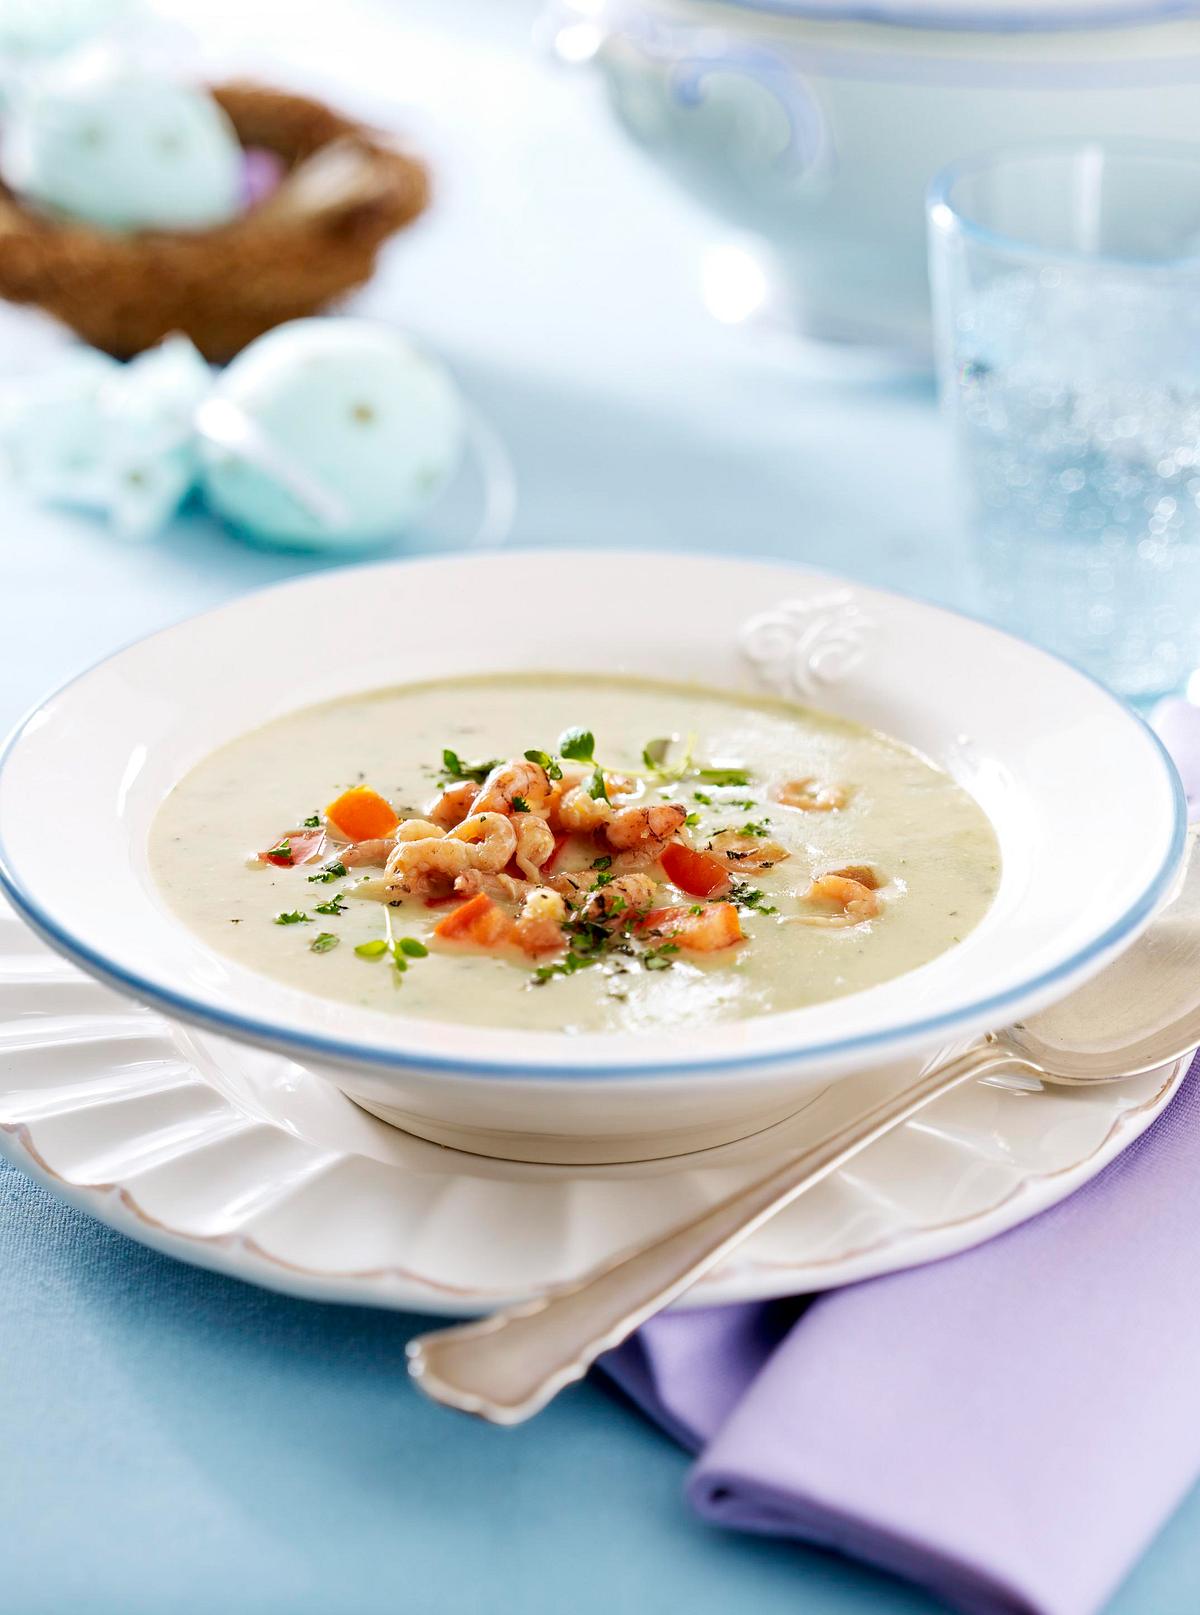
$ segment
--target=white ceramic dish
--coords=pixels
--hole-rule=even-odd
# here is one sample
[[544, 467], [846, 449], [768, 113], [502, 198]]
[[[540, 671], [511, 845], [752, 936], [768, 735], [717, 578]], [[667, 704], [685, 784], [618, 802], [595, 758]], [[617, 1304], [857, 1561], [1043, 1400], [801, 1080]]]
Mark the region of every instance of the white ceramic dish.
[[[827, 1087], [793, 1120], [738, 1143], [668, 1161], [573, 1168], [492, 1161], [427, 1144], [373, 1119], [305, 1067], [283, 1056], [181, 1026], [110, 993], [46, 948], [0, 903], [0, 1153], [70, 1203], [158, 1251], [271, 1288], [312, 1299], [451, 1313], [480, 1312], [580, 1274], [635, 1240], [697, 1212], [839, 1124], [896, 1080], [881, 1073]], [[1118, 1085], [1034, 1094], [979, 1085], [947, 1097], [772, 1222], [678, 1303], [684, 1307], [812, 1292], [953, 1254], [1005, 1230], [1072, 1193], [1141, 1132], [1168, 1103], [1188, 1063]]]
[[[1200, 132], [1200, 7], [1182, 0], [734, 0], [553, 0], [549, 31], [566, 60], [595, 62], [615, 118], [626, 133], [673, 178], [733, 227], [754, 234], [773, 251], [784, 300], [802, 331], [821, 340], [874, 344], [929, 363], [930, 341], [923, 202], [925, 187], [948, 163], [1012, 143], [1131, 136], [1194, 140]], [[721, 260], [722, 309], [737, 268]], [[748, 293], [736, 283], [730, 292], [735, 307]]]
[[[422, 1136], [500, 1156], [571, 1161], [687, 1151], [758, 1130], [793, 1113], [829, 1078], [874, 1065], [919, 1062], [950, 1039], [1017, 1017], [1069, 990], [1133, 940], [1165, 892], [1182, 855], [1185, 810], [1175, 770], [1148, 729], [1095, 683], [1035, 649], [961, 616], [796, 568], [684, 556], [530, 552], [362, 567], [301, 581], [246, 598], [145, 640], [93, 669], [41, 706], [9, 742], [0, 771], [0, 877], [20, 910], [53, 945], [104, 980], [177, 1016], [303, 1059], [364, 1104]], [[146, 831], [166, 791], [205, 754], [235, 735], [293, 708], [365, 689], [445, 675], [540, 668], [659, 677], [749, 693], [770, 689], [879, 728], [918, 747], [974, 794], [995, 825], [1004, 862], [1000, 891], [988, 916], [961, 944], [918, 970], [849, 998], [789, 1013], [641, 1038], [462, 1028], [315, 998], [235, 964], [208, 948], [167, 909], [147, 869]], [[538, 603], [595, 601], [599, 577], [637, 581], [608, 607], [537, 610]]]

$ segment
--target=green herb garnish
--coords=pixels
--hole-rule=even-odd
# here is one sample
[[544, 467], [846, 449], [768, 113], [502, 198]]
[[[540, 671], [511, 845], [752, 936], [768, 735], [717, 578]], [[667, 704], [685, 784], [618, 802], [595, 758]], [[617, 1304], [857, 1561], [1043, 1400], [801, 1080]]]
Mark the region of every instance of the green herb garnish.
[[761, 889], [749, 887], [747, 883], [734, 880], [731, 884], [730, 892], [721, 900], [729, 902], [737, 907], [754, 910], [767, 915], [778, 913], [777, 908], [766, 901], [765, 894]]
[[603, 772], [597, 765], [588, 784], [588, 792], [592, 799], [610, 801]]
[[611, 855], [604, 855], [593, 860], [591, 867], [596, 870], [605, 871], [611, 868], [613, 860]]
[[274, 923], [278, 925], [287, 925], [310, 922], [310, 916], [301, 910], [279, 912], [274, 918]]
[[463, 761], [453, 749], [445, 748], [442, 753], [443, 773], [449, 780], [462, 781], [471, 781], [481, 784], [494, 767], [498, 765], [499, 759], [470, 763]]
[[702, 768], [697, 771], [697, 776], [701, 782], [715, 786], [732, 787], [747, 787], [751, 778], [746, 770], [731, 768]]
[[518, 795], [514, 795], [511, 800], [512, 809], [516, 813], [526, 814], [530, 812], [530, 807], [528, 801], [524, 798]]
[[712, 806], [712, 800], [711, 796], [701, 791], [695, 791], [693, 794], [694, 800], [706, 806]]
[[684, 824], [685, 828], [695, 828], [700, 822], [700, 813], [692, 812], [685, 817]]
[[677, 737], [660, 737], [647, 742], [642, 751], [642, 762], [649, 771], [664, 780], [679, 780], [693, 768], [693, 754], [696, 737], [693, 733], [687, 737], [682, 757], [677, 764], [669, 764], [668, 757]]
[[660, 971], [670, 968], [674, 962], [673, 956], [680, 951], [678, 945], [667, 941], [660, 946], [646, 951], [642, 956], [641, 961], [644, 969], [651, 971]]
[[347, 875], [348, 870], [345, 864], [339, 860], [324, 867], [315, 874], [309, 876], [308, 880], [312, 883], [319, 883], [328, 884]]
[[532, 749], [524, 752], [525, 759], [541, 766], [551, 781], [558, 781], [562, 779], [562, 770], [556, 759], [543, 751]]
[[387, 940], [380, 938], [367, 941], [357, 945], [354, 950], [356, 955], [365, 959], [377, 959], [389, 950]]
[[405, 955], [411, 958], [422, 958], [428, 956], [429, 950], [423, 943], [413, 937], [403, 937], [394, 945]]
[[769, 821], [749, 821], [738, 829], [739, 836], [746, 837], [766, 837], [769, 832]]
[[594, 764], [595, 739], [592, 731], [579, 727], [572, 727], [563, 732], [559, 738], [558, 749], [561, 755], [571, 760]]
[[293, 863], [294, 855], [289, 837], [284, 836], [276, 845], [269, 849], [263, 856], [267, 859], [289, 864]]
[[321, 818], [319, 814], [313, 814], [303, 820], [303, 826], [306, 828], [319, 828], [321, 824]]
[[315, 905], [315, 912], [322, 914], [337, 916], [345, 912], [347, 906], [341, 895], [336, 894], [330, 898]]
[[340, 939], [334, 933], [322, 932], [317, 935], [310, 944], [311, 951], [322, 953], [329, 951], [338, 945]]

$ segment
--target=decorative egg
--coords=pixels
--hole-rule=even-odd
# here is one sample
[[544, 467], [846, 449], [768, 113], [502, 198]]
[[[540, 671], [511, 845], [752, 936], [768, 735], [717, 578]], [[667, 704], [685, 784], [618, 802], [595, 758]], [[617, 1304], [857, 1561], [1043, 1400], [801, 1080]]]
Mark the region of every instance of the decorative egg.
[[431, 504], [453, 474], [462, 451], [464, 418], [459, 392], [444, 366], [418, 349], [398, 330], [374, 321], [337, 317], [300, 320], [277, 328], [249, 345], [226, 369], [205, 409], [223, 422], [220, 434], [206, 433], [202, 443], [203, 489], [210, 506], [250, 537], [265, 544], [309, 549], [374, 546], [395, 539]]
[[42, 75], [16, 98], [5, 128], [0, 166], [10, 187], [28, 201], [111, 230], [198, 229], [220, 224], [240, 211], [244, 164], [237, 136], [225, 113], [206, 91], [100, 56], [88, 56]]
[[0, 54], [19, 59], [29, 59], [59, 53], [78, 46], [81, 42], [126, 22], [137, 15], [140, 8], [137, 0], [0, 0]]
[[119, 537], [149, 540], [162, 529], [191, 489], [197, 474], [195, 415], [212, 387], [212, 372], [186, 337], [175, 336], [124, 365], [87, 347], [68, 347], [57, 362], [11, 386], [0, 402], [0, 447], [17, 482], [37, 498], [104, 514]]

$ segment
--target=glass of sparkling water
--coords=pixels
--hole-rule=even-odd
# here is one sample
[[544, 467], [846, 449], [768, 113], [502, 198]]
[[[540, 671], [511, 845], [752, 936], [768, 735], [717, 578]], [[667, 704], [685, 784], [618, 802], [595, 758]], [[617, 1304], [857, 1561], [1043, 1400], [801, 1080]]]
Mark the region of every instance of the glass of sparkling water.
[[995, 620], [1080, 664], [1128, 698], [1140, 701], [1184, 689], [1200, 667], [1200, 147], [1104, 142], [1006, 151], [954, 166], [936, 177], [929, 194], [930, 253], [942, 394], [953, 424], [987, 611]]

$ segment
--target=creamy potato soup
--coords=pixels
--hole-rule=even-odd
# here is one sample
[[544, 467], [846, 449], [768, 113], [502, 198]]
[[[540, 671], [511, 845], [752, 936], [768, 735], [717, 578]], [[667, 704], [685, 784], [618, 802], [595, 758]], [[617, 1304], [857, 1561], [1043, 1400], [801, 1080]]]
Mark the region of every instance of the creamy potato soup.
[[920, 755], [881, 734], [798, 707], [649, 682], [576, 676], [502, 676], [383, 690], [297, 712], [237, 739], [206, 759], [179, 783], [161, 807], [150, 838], [153, 871], [173, 908], [208, 944], [246, 966], [313, 993], [380, 1010], [483, 1026], [638, 1033], [783, 1011], [856, 992], [919, 966], [957, 943], [986, 912], [999, 882], [999, 850], [990, 823], [972, 798]]

